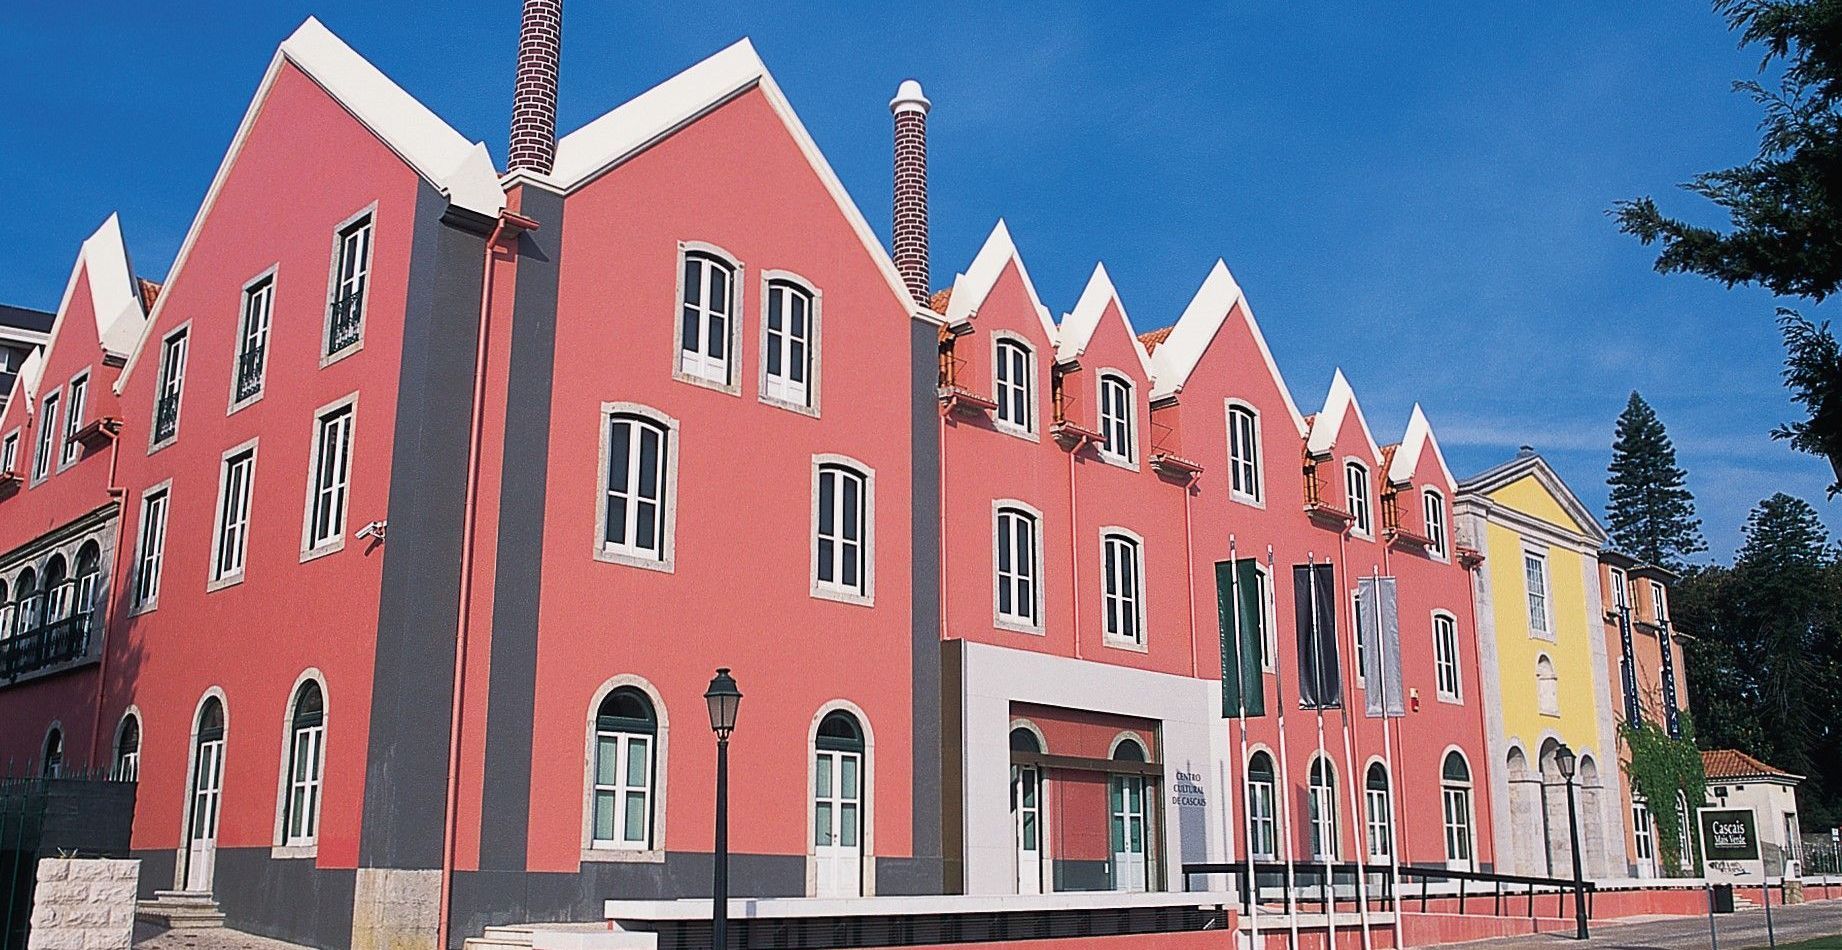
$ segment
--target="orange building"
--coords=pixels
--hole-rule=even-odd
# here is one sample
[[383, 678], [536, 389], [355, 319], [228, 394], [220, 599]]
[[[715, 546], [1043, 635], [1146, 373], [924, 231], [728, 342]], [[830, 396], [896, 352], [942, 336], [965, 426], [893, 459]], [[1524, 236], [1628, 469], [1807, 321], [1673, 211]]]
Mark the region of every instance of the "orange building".
[[[1687, 676], [1682, 643], [1686, 635], [1673, 627], [1669, 615], [1669, 589], [1680, 577], [1668, 570], [1607, 549], [1599, 557], [1607, 663], [1616, 720], [1619, 726], [1620, 795], [1625, 811], [1625, 840], [1628, 871], [1632, 877], [1653, 877], [1667, 873], [1651, 805], [1633, 792], [1629, 774], [1629, 747], [1622, 737], [1623, 729], [1638, 721], [1658, 725], [1673, 738], [1681, 737], [1684, 714], [1688, 711]], [[1688, 832], [1682, 832], [1675, 847], [1685, 867], [1693, 868]], [[1689, 828], [1687, 801], [1675, 801], [1679, 828]]]

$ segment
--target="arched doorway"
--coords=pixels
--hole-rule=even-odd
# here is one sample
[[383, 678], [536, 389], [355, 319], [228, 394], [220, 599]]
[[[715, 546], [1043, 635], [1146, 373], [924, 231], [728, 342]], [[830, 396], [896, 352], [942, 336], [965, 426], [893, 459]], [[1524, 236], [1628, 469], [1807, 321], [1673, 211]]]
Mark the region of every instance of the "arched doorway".
[[1040, 765], [1035, 761], [1019, 760], [1043, 754], [1044, 750], [1036, 733], [1027, 727], [1019, 726], [1010, 730], [1009, 743], [1013, 756], [1011, 771], [1011, 805], [1017, 876], [1017, 894], [1040, 894], [1043, 890], [1043, 783]]
[[864, 770], [865, 741], [862, 726], [854, 715], [841, 709], [827, 713], [816, 731], [814, 755], [814, 852], [816, 871], [815, 892], [818, 897], [862, 897]]
[[[1143, 773], [1115, 773], [1110, 780], [1110, 846], [1112, 854], [1113, 889], [1120, 891], [1144, 891], [1148, 885], [1147, 841], [1149, 805], [1146, 798], [1147, 782]], [[1126, 737], [1117, 742], [1112, 755], [1113, 761], [1142, 764], [1148, 762], [1146, 750], [1136, 738]]]
[[225, 717], [223, 704], [217, 696], [208, 696], [202, 705], [196, 722], [192, 767], [192, 780], [187, 813], [187, 840], [184, 887], [188, 891], [209, 893], [212, 889], [222, 784], [225, 737]]
[[1571, 877], [1572, 859], [1567, 784], [1560, 771], [1558, 760], [1559, 741], [1549, 737], [1541, 746], [1539, 758], [1545, 862], [1543, 874], [1550, 877]]
[[1545, 829], [1541, 782], [1539, 776], [1531, 767], [1521, 747], [1511, 747], [1506, 756], [1509, 814], [1506, 851], [1510, 861], [1509, 872], [1530, 876], [1545, 875], [1547, 868], [1545, 834], [1535, 835], [1535, 829]]

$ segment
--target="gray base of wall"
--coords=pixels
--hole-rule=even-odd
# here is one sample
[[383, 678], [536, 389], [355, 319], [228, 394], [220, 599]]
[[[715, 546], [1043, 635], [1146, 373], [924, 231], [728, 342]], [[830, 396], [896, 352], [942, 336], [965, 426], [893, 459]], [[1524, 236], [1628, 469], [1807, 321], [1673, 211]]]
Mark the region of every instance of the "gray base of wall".
[[1056, 860], [1051, 861], [1052, 878], [1055, 890], [1059, 892], [1084, 891], [1109, 891], [1113, 889], [1111, 862], [1104, 860]]
[[[309, 859], [273, 859], [268, 848], [219, 848], [214, 875], [214, 894], [231, 928], [324, 950], [344, 950], [351, 942], [355, 871], [351, 869], [320, 869]], [[154, 891], [172, 889], [178, 856], [173, 850], [134, 851], [142, 863], [139, 888], [140, 899], [152, 899]]]

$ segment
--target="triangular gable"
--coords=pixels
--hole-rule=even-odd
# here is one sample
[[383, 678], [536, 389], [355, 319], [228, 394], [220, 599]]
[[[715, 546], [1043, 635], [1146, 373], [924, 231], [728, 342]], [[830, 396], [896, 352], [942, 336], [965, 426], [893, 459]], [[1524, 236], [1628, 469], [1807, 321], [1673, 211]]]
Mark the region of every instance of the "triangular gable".
[[44, 348], [35, 348], [27, 355], [14, 379], [6, 405], [9, 410], [15, 405], [19, 406], [21, 411], [30, 414], [33, 410], [33, 403], [43, 365]]
[[1323, 409], [1312, 417], [1306, 449], [1313, 456], [1322, 456], [1332, 451], [1346, 415], [1353, 410], [1369, 451], [1369, 460], [1379, 462], [1381, 453], [1348, 381], [1339, 367], [1335, 372]]
[[1219, 258], [1166, 339], [1158, 347], [1151, 360], [1154, 371], [1153, 401], [1173, 395], [1180, 391], [1230, 316], [1238, 312], [1301, 436], [1306, 434], [1305, 422], [1280, 372], [1242, 290], [1224, 262]]
[[1398, 485], [1410, 482], [1424, 452], [1429, 448], [1443, 476], [1446, 487], [1451, 491], [1457, 491], [1457, 484], [1444, 458], [1432, 429], [1420, 405], [1416, 403], [1413, 408], [1408, 427], [1401, 443], [1397, 446], [1387, 471], [1387, 480]]
[[1047, 339], [1053, 344], [1057, 337], [1057, 328], [1048, 309], [1044, 306], [1004, 221], [1000, 219], [964, 274], [956, 275], [948, 301], [945, 316], [948, 324], [961, 324], [973, 318], [1001, 277], [1007, 264], [1014, 262]]
[[[193, 246], [284, 65], [292, 63], [448, 199], [452, 205], [488, 217], [496, 217], [504, 210], [504, 193], [484, 144], [470, 142], [314, 19], [310, 16], [277, 50], [198, 209], [167, 277], [168, 284], [182, 272]], [[155, 324], [151, 318], [143, 326], [116, 386], [119, 393]]]
[[1105, 314], [1109, 303], [1116, 307], [1147, 379], [1153, 379], [1151, 359], [1133, 327], [1132, 322], [1103, 264], [1097, 264], [1074, 309], [1062, 319], [1057, 336], [1057, 359], [1064, 362], [1078, 360], [1088, 345]]
[[124, 360], [139, 338], [146, 316], [130, 266], [117, 215], [111, 214], [99, 229], [84, 241], [69, 277], [45, 350], [47, 358], [66, 329], [65, 320], [81, 277], [87, 282], [96, 336], [104, 355]]
[[632, 99], [558, 140], [552, 171], [547, 176], [527, 171], [514, 172], [504, 179], [508, 185], [526, 178], [567, 193], [584, 185], [750, 89], [759, 88], [875, 262], [898, 299], [917, 317], [938, 322], [940, 317], [913, 298], [888, 253], [799, 118], [748, 39], [744, 38]]
[[1587, 506], [1574, 494], [1541, 456], [1529, 451], [1461, 482], [1458, 487], [1460, 494], [1489, 496], [1494, 501], [1578, 534], [1597, 545], [1604, 545], [1608, 535]]

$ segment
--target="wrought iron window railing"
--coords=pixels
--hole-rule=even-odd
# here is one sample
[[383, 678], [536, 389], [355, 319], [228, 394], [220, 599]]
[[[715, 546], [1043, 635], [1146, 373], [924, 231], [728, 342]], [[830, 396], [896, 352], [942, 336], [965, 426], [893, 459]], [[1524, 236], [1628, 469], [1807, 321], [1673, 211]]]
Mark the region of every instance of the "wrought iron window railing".
[[353, 291], [335, 300], [332, 305], [328, 343], [328, 355], [337, 353], [358, 342], [362, 330], [363, 308], [363, 291]]
[[174, 437], [176, 431], [180, 393], [176, 391], [160, 396], [156, 404], [154, 424], [154, 442], [163, 442]]
[[5, 639], [0, 639], [0, 682], [9, 682], [29, 673], [86, 658], [90, 652], [95, 611], [77, 611], [69, 616], [18, 632]]
[[238, 359], [236, 391], [236, 400], [240, 402], [252, 398], [260, 392], [262, 387], [264, 360], [266, 347], [262, 345], [255, 345], [243, 352]]

